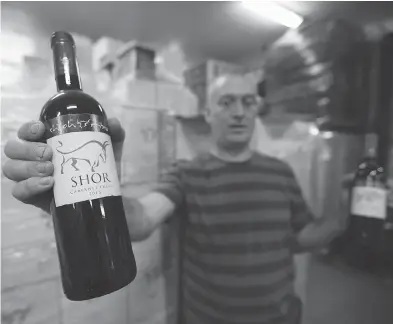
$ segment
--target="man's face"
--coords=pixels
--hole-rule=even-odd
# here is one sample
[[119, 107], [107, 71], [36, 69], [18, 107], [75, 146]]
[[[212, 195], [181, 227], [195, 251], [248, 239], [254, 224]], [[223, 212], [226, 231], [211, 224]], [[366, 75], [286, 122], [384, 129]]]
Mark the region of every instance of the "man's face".
[[254, 129], [254, 125], [260, 100], [257, 94], [256, 84], [249, 79], [240, 76], [226, 79], [215, 88], [210, 95], [210, 106], [206, 116], [206, 120], [211, 126], [212, 133], [214, 140], [226, 146], [237, 145], [244, 145], [250, 142]]

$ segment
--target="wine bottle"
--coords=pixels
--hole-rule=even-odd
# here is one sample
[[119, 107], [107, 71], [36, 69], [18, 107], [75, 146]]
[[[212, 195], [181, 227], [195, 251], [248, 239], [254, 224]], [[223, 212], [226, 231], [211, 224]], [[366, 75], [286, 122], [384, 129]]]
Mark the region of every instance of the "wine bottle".
[[367, 134], [366, 139], [366, 155], [357, 168], [351, 192], [350, 217], [348, 232], [348, 238], [350, 254], [350, 259], [359, 265], [363, 265], [368, 267], [376, 265], [380, 238], [382, 233], [384, 222], [387, 216], [387, 197], [388, 193], [385, 174], [383, 167], [379, 165], [377, 158], [377, 136], [374, 134]]
[[104, 109], [94, 98], [83, 92], [78, 67], [75, 44], [72, 36], [65, 32], [54, 32], [51, 39], [51, 46], [53, 53], [55, 76], [58, 92], [42, 108], [40, 119], [46, 126], [45, 138], [53, 151], [54, 177], [54, 200], [51, 210], [60, 265], [63, 289], [67, 298], [76, 301], [87, 300], [108, 294], [124, 287], [133, 281], [136, 275], [136, 265], [125, 216], [108, 123]]

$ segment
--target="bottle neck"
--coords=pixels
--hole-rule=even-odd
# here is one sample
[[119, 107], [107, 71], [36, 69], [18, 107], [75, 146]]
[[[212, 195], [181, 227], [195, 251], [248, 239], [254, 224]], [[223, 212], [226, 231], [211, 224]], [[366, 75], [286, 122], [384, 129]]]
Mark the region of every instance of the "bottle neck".
[[377, 156], [377, 152], [375, 147], [371, 147], [367, 149], [366, 152], [366, 157], [371, 158], [376, 158]]
[[78, 65], [76, 57], [75, 47], [71, 43], [67, 42], [59, 42], [54, 44], [52, 48], [53, 52], [53, 57], [55, 74], [55, 78], [57, 86], [57, 91], [72, 90], [82, 90], [82, 86], [79, 71]]
[[371, 158], [376, 158], [377, 156], [378, 138], [376, 134], [370, 133], [366, 135], [365, 142], [365, 153], [366, 157]]

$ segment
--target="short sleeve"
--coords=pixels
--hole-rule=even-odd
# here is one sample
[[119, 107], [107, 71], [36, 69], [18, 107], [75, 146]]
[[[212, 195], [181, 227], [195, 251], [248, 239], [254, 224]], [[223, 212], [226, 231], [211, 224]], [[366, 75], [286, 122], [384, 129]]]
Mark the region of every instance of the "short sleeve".
[[314, 216], [308, 206], [303, 196], [302, 191], [297, 180], [295, 175], [292, 169], [288, 165], [288, 193], [290, 198], [291, 212], [291, 222], [292, 228], [296, 234], [303, 229], [307, 225], [314, 220]]
[[174, 163], [171, 167], [163, 171], [160, 176], [158, 183], [155, 187], [153, 191], [158, 192], [164, 195], [174, 203], [177, 208], [182, 204], [184, 197], [183, 169], [183, 167], [185, 162], [179, 161]]

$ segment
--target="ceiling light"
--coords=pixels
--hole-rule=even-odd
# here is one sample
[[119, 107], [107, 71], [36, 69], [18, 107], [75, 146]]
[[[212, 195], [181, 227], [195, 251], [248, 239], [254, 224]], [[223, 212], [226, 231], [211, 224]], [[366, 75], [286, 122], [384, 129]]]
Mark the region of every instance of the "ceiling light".
[[243, 0], [242, 5], [249, 10], [256, 13], [261, 16], [267, 19], [285, 26], [291, 28], [295, 29], [301, 25], [304, 19], [297, 14], [283, 7], [276, 4], [271, 1], [251, 1]]

